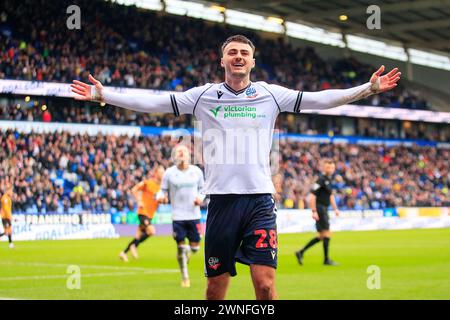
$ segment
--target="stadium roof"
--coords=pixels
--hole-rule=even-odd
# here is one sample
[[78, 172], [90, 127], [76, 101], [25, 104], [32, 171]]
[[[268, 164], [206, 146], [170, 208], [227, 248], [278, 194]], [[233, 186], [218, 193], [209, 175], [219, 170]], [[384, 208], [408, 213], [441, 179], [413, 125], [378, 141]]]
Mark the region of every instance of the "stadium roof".
[[[417, 48], [440, 51], [450, 54], [450, 0], [385, 0], [381, 1], [367, 0], [329, 0], [325, 1], [311, 0], [286, 0], [282, 1], [276, 0], [259, 1], [251, 0], [215, 0], [213, 1], [201, 1], [212, 4], [221, 5], [229, 9], [238, 9], [257, 14], [276, 16], [287, 21], [309, 23], [325, 28], [327, 27], [347, 33], [364, 35], [382, 40], [398, 41], [408, 48]], [[370, 14], [366, 13], [367, 7], [374, 4], [378, 4], [381, 10], [381, 29], [369, 30], [366, 25], [366, 21]], [[345, 21], [340, 20], [340, 15], [345, 15], [349, 18]]]

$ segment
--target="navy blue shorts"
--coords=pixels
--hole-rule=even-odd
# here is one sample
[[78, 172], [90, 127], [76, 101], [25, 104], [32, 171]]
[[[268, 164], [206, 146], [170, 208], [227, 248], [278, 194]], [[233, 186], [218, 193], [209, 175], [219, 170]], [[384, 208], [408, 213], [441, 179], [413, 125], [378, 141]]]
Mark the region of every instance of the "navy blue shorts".
[[191, 220], [173, 221], [172, 225], [173, 227], [173, 236], [174, 240], [178, 243], [185, 240], [185, 238], [188, 238], [189, 242], [200, 242], [201, 238], [201, 224], [199, 219], [195, 220]]
[[211, 195], [208, 207], [205, 240], [205, 272], [207, 277], [213, 277], [228, 272], [232, 276], [236, 276], [236, 261], [245, 264], [265, 265], [277, 268], [277, 247], [276, 207], [271, 194], [234, 195]]

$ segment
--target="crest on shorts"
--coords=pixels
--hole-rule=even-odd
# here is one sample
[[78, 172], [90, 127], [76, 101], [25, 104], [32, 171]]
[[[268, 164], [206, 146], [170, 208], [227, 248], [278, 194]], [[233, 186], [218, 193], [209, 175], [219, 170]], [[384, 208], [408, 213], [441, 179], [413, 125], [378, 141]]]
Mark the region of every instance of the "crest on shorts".
[[218, 268], [221, 264], [219, 263], [219, 259], [216, 257], [210, 257], [208, 260], [209, 267], [215, 270], [219, 269]]

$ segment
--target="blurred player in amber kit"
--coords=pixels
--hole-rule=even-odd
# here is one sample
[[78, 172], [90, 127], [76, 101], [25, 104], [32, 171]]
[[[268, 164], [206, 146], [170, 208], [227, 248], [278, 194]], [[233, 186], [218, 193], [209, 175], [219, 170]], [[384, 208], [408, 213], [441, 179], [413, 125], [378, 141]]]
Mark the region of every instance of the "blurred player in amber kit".
[[317, 243], [323, 240], [324, 260], [324, 265], [334, 266], [339, 265], [329, 258], [329, 246], [331, 235], [328, 212], [328, 208], [331, 204], [335, 212], [336, 216], [339, 216], [339, 211], [335, 201], [334, 195], [332, 189], [333, 177], [335, 170], [335, 163], [330, 159], [324, 159], [322, 165], [322, 172], [319, 176], [311, 191], [310, 206], [313, 214], [312, 215], [313, 219], [316, 220], [316, 228], [318, 233], [317, 237], [313, 238], [304, 248], [295, 253], [299, 264], [303, 265], [303, 256], [305, 251]]
[[127, 253], [130, 251], [134, 259], [138, 259], [137, 247], [148, 238], [155, 234], [155, 229], [151, 222], [158, 207], [158, 202], [156, 199], [156, 195], [159, 191], [162, 178], [165, 172], [164, 167], [158, 166], [151, 174], [151, 178], [142, 181], [132, 188], [132, 193], [138, 203], [138, 217], [140, 223], [135, 237], [128, 245], [124, 251], [119, 254], [119, 257], [126, 262], [128, 261]]
[[[197, 167], [190, 164], [190, 153], [188, 148], [182, 144], [174, 148], [173, 157], [175, 165], [167, 169], [163, 177], [160, 193], [158, 195], [158, 200], [162, 203], [167, 203], [170, 196], [170, 201], [172, 208], [173, 232], [173, 237], [177, 244], [177, 260], [179, 264], [182, 275], [181, 287], [190, 287], [190, 283], [187, 265], [188, 265], [191, 253], [195, 253], [199, 251], [199, 243], [201, 239], [200, 206], [206, 196], [199, 194], [204, 185], [204, 179], [202, 171]], [[184, 241], [187, 237], [189, 245]]]
[[9, 185], [6, 190], [6, 191], [1, 198], [1, 216], [3, 228], [4, 229], [3, 233], [0, 233], [0, 237], [4, 236], [5, 234], [8, 238], [9, 242], [9, 247], [14, 249], [14, 245], [12, 241], [12, 206], [13, 188]]

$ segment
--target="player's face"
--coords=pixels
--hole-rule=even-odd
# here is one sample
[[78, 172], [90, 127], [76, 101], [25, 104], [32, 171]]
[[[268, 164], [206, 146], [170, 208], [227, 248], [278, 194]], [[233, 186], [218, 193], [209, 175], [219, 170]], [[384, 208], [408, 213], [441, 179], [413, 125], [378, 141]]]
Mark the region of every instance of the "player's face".
[[243, 78], [248, 77], [252, 69], [255, 65], [255, 60], [253, 57], [253, 51], [250, 45], [238, 42], [230, 42], [224, 49], [223, 56], [221, 59], [221, 65], [225, 70], [226, 75], [239, 78]]
[[332, 175], [335, 171], [335, 164], [333, 163], [325, 163], [324, 168], [325, 174], [328, 175]]
[[186, 146], [180, 146], [175, 149], [175, 153], [174, 158], [175, 156], [175, 162], [177, 165], [180, 164], [186, 164], [190, 163], [190, 153]]

